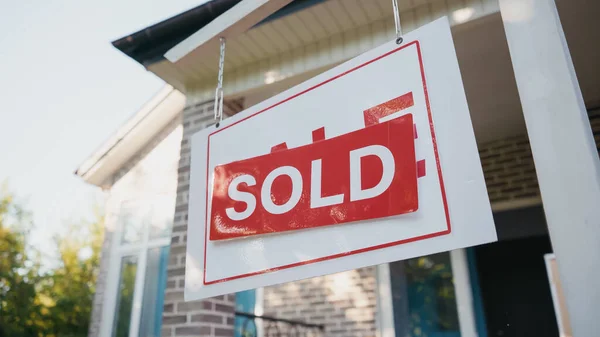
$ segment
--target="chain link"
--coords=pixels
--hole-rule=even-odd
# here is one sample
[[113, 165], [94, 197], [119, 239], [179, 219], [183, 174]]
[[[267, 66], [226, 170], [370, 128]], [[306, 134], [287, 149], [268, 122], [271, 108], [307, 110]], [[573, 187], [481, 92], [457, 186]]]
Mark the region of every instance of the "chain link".
[[401, 28], [400, 21], [400, 14], [397, 0], [392, 0], [393, 9], [394, 15], [395, 26], [396, 34], [396, 43], [400, 45], [403, 41]]
[[225, 38], [221, 37], [220, 40], [220, 54], [219, 63], [218, 80], [217, 87], [215, 92], [214, 111], [214, 119], [220, 122], [223, 118], [223, 74], [224, 68], [225, 46], [225, 42], [226, 42]]

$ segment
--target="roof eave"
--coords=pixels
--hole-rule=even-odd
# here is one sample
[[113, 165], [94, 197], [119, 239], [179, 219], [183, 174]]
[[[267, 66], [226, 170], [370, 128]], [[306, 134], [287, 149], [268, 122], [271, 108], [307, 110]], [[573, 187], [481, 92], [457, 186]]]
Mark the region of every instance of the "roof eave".
[[163, 55], [170, 49], [194, 33], [238, 3], [241, 0], [212, 0], [201, 5], [124, 37], [116, 40], [112, 42], [113, 46], [125, 54], [129, 57], [146, 66], [163, 59]]
[[163, 89], [148, 102], [114, 134], [77, 168], [74, 173], [88, 183], [105, 188], [110, 187], [109, 178], [133, 156], [151, 140], [153, 136], [169, 124], [183, 109], [186, 101], [185, 96], [170, 85], [166, 85]]

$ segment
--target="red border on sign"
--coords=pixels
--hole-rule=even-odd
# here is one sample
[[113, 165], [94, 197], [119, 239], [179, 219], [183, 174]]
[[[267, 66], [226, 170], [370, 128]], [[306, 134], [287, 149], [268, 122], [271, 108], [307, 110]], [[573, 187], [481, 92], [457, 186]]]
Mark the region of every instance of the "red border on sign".
[[203, 282], [204, 286], [243, 278], [295, 267], [362, 253], [427, 239], [452, 233], [448, 207], [437, 146], [428, 93], [419, 41], [415, 40], [344, 72], [298, 93], [227, 126], [215, 131], [208, 136], [207, 151], [206, 204], [206, 216], [208, 216], [208, 201], [209, 195], [208, 191], [210, 144], [210, 137], [248, 119], [282, 104], [361, 68], [410, 46], [415, 45], [417, 50], [426, 104], [436, 163], [447, 225], [447, 229], [442, 231], [396, 241], [364, 248], [322, 257], [267, 269], [211, 281], [206, 281], [206, 252], [208, 233], [207, 234], [208, 226], [205, 224]]

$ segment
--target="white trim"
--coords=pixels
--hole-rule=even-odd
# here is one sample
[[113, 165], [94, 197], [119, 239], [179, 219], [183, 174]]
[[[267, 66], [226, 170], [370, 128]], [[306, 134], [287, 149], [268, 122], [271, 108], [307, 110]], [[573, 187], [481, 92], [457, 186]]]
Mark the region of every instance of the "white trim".
[[132, 255], [139, 251], [140, 249], [144, 248], [148, 249], [161, 247], [170, 245], [171, 239], [169, 238], [161, 238], [157, 239], [154, 239], [145, 243], [137, 244], [121, 244], [118, 250], [121, 255]]
[[549, 282], [556, 319], [561, 337], [566, 337], [563, 322], [561, 318], [562, 314], [560, 303], [558, 297], [556, 286], [556, 281], [552, 274], [552, 260], [555, 260], [555, 256], [552, 252], [544, 255], [545, 264], [548, 278]]
[[148, 240], [150, 223], [149, 225], [144, 227], [142, 238], [142, 244], [140, 248], [136, 275], [134, 289], [134, 295], [132, 303], [132, 312], [130, 324], [129, 336], [138, 336], [139, 332], [139, 327], [141, 316], [142, 305], [146, 272], [148, 249]]
[[456, 250], [450, 251], [450, 257], [455, 288], [456, 302], [460, 328], [460, 333], [461, 337], [478, 337], [473, 304], [472, 290], [470, 282], [468, 261], [465, 248]]
[[389, 264], [381, 264], [376, 267], [377, 293], [376, 323], [377, 331], [377, 337], [396, 337], [395, 330], [393, 308], [392, 290], [391, 285], [390, 271]]
[[120, 255], [112, 251], [110, 260], [109, 271], [107, 277], [107, 281], [102, 308], [102, 315], [99, 334], [99, 337], [110, 337], [114, 320], [114, 316], [116, 308], [116, 298], [119, 279]]
[[[255, 307], [254, 314], [258, 316], [262, 316], [264, 313], [264, 288], [256, 288], [255, 291]], [[257, 320], [255, 321], [257, 333], [257, 337], [263, 337], [264, 335], [264, 322], [261, 320]]]
[[118, 290], [118, 285], [120, 277], [120, 269], [122, 256], [118, 250], [122, 234], [121, 227], [118, 220], [119, 211], [114, 211], [121, 205], [114, 205], [110, 201], [110, 197], [107, 207], [107, 214], [116, 214], [117, 216], [111, 216], [110, 219], [116, 223], [110, 224], [115, 229], [111, 234], [109, 266], [106, 281], [106, 287], [104, 293], [102, 304], [102, 312], [99, 337], [109, 337], [111, 336], [114, 319], [114, 315], [116, 310], [116, 302]]
[[510, 210], [520, 209], [530, 207], [542, 205], [542, 201], [540, 196], [534, 196], [536, 197], [525, 198], [521, 198], [513, 200], [495, 202], [491, 204], [493, 212], [500, 212]]
[[216, 18], [208, 24], [172, 48], [164, 54], [165, 58], [174, 63], [180, 60], [191, 53], [198, 54], [202, 48], [211, 45], [215, 46], [220, 37], [230, 38], [242, 34], [255, 25], [291, 2], [291, 0], [243, 0]]

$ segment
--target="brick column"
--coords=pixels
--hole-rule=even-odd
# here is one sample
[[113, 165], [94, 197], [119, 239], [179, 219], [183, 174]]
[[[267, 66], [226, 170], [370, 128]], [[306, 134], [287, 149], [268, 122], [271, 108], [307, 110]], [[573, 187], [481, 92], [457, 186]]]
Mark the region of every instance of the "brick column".
[[183, 302], [187, 231], [189, 184], [190, 170], [190, 154], [191, 150], [190, 137], [196, 132], [213, 124], [213, 102], [208, 102], [187, 107], [183, 113], [183, 134], [181, 145], [178, 178], [177, 198], [169, 260], [167, 286], [165, 293], [162, 334], [163, 337], [172, 336], [205, 336], [232, 337], [233, 333], [235, 296], [232, 294], [199, 301]]

